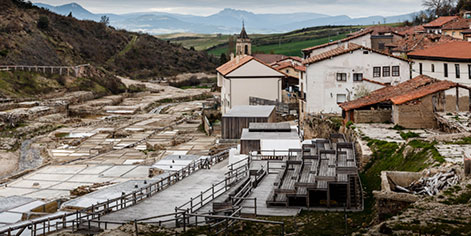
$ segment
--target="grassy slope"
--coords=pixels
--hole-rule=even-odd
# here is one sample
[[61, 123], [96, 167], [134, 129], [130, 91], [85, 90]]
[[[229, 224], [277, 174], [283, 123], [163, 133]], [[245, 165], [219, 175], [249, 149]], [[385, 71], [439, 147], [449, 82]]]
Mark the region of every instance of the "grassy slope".
[[[257, 53], [272, 53], [296, 56], [301, 56], [301, 50], [305, 48], [321, 44], [326, 43], [332, 40], [337, 40], [345, 37], [348, 33], [356, 31], [365, 27], [361, 26], [322, 26], [320, 27], [315, 27], [302, 29], [286, 33], [276, 34], [267, 34], [263, 35], [259, 34], [251, 34], [250, 37], [252, 41], [252, 52]], [[157, 36], [158, 38], [169, 41], [173, 43], [179, 44], [187, 48], [193, 47], [197, 50], [207, 50], [209, 54], [219, 57], [223, 53], [227, 53], [228, 42], [230, 35], [186, 34], [181, 33], [177, 34], [170, 34]]]
[[[281, 54], [289, 56], [302, 56], [301, 50], [310, 47], [326, 43], [332, 40], [336, 40], [341, 39], [346, 37], [345, 33], [336, 36], [317, 39], [301, 41], [296, 42], [292, 42], [277, 44], [262, 45], [260, 46], [255, 45], [251, 48], [253, 53]], [[217, 56], [221, 54], [227, 52], [227, 48], [223, 47], [224, 48], [216, 48], [207, 52], [211, 54]]]

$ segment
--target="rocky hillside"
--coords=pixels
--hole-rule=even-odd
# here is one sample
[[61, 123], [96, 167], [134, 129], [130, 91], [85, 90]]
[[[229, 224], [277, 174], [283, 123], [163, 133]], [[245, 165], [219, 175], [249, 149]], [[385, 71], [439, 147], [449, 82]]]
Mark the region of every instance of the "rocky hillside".
[[91, 21], [81, 21], [71, 17], [61, 16], [43, 9], [31, 5], [20, 0], [1, 0], [0, 5], [0, 53], [0, 64], [47, 65], [67, 65], [90, 64], [126, 76], [137, 78], [161, 77], [175, 75], [180, 73], [191, 72], [212, 71], [215, 67], [216, 60], [203, 52], [196, 52], [170, 43], [145, 34], [132, 33], [122, 30], [117, 30], [104, 24]]

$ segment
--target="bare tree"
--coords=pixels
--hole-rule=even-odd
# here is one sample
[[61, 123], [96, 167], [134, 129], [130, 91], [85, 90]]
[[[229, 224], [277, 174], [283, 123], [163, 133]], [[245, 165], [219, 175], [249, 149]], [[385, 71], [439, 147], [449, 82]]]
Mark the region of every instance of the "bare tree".
[[101, 23], [107, 26], [109, 25], [109, 17], [105, 15], [101, 17], [100, 23]]
[[422, 5], [435, 16], [444, 16], [451, 15], [454, 11], [455, 5], [456, 7], [457, 0], [423, 0], [423, 1]]

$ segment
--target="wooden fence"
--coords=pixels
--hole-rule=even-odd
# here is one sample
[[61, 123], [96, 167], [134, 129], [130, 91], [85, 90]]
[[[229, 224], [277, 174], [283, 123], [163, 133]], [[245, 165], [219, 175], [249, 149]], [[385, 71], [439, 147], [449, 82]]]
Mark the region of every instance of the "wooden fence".
[[106, 214], [133, 206], [176, 183], [184, 178], [201, 169], [207, 168], [223, 160], [228, 155], [228, 149], [205, 159], [200, 159], [156, 182], [152, 183], [132, 192], [113, 199], [108, 199], [107, 201], [95, 204], [89, 207], [73, 212], [61, 214], [53, 214], [52, 216], [40, 218], [22, 222], [12, 225], [0, 229], [0, 235], [21, 235], [25, 232], [29, 232], [31, 236], [43, 235], [61, 230], [67, 228], [75, 229], [84, 222], [88, 222], [89, 225], [92, 220], [98, 219], [101, 216]]
[[299, 104], [297, 103], [284, 103], [276, 101], [261, 98], [253, 97], [249, 97], [249, 105], [274, 105], [278, 114], [289, 115], [290, 111], [294, 110], [299, 111]]
[[24, 65], [0, 65], [0, 71], [19, 71], [17, 70], [24, 71], [46, 73], [63, 75], [71, 75], [75, 77], [77, 77], [81, 76], [84, 71], [85, 68], [91, 66], [88, 64], [82, 64], [84, 65], [70, 66], [54, 66]]

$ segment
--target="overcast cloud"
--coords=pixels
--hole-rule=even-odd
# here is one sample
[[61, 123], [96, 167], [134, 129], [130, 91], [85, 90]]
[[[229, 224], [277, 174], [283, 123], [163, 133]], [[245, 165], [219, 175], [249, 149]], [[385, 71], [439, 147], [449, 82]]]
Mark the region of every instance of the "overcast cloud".
[[175, 13], [199, 15], [208, 15], [216, 13], [224, 8], [232, 8], [250, 11], [256, 13], [279, 13], [310, 12], [321, 13], [331, 15], [347, 15], [353, 17], [360, 17], [377, 15], [388, 16], [410, 13], [422, 9], [421, 0], [235, 0], [231, 1], [227, 0], [73, 0], [69, 1], [59, 0], [32, 0], [36, 3], [39, 2], [54, 5], [60, 5], [69, 3], [73, 1], [81, 5], [85, 8], [94, 13], [115, 13], [119, 14], [123, 13], [140, 12], [159, 11]]

